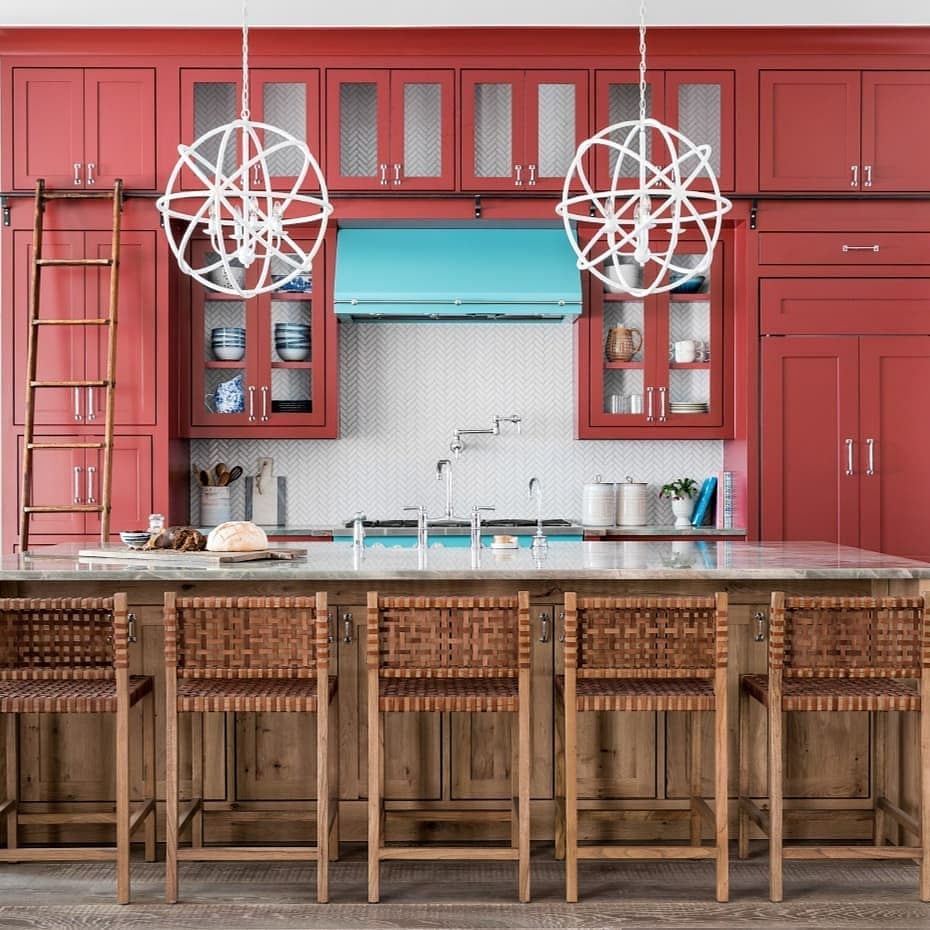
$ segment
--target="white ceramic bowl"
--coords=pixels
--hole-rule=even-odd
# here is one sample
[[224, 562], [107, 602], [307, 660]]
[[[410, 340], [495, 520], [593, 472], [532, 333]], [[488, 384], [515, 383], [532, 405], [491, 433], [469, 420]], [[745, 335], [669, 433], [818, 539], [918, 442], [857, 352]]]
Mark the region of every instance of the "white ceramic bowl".
[[276, 351], [283, 361], [301, 361], [306, 360], [309, 356], [309, 347], [303, 348], [298, 348], [278, 347]]
[[244, 357], [245, 351], [245, 346], [223, 346], [213, 345], [213, 353], [217, 360], [234, 361], [240, 360]]

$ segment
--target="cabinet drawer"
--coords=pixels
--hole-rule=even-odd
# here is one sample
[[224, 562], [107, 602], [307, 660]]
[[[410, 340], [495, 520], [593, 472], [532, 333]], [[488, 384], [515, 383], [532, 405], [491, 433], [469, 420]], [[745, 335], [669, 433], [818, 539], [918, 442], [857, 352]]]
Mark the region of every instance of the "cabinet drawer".
[[837, 232], [819, 233], [770, 232], [759, 234], [759, 264], [834, 265], [861, 267], [895, 264], [901, 265], [930, 263], [930, 233], [889, 233]]

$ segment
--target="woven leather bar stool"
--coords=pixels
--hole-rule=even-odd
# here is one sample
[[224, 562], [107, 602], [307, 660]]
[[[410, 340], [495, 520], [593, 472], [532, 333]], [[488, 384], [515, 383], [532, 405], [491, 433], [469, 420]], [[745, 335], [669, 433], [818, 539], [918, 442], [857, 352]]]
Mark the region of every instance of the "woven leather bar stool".
[[[571, 591], [565, 594], [564, 673], [556, 682], [557, 781], [556, 816], [556, 855], [566, 860], [566, 901], [578, 900], [578, 859], [716, 859], [716, 900], [728, 901], [727, 740], [727, 595], [721, 592], [712, 597], [683, 597], [579, 598]], [[690, 756], [690, 845], [579, 845], [577, 770], [577, 714], [592, 711], [671, 711], [688, 713]], [[714, 810], [700, 795], [701, 773], [699, 718], [698, 713], [714, 714]], [[710, 822], [714, 842], [702, 846], [702, 821]]]
[[[768, 675], [742, 675], [739, 700], [739, 858], [748, 856], [749, 826], [752, 820], [768, 835], [770, 860], [770, 899], [783, 900], [783, 863], [784, 859], [909, 858], [920, 860], [920, 899], [930, 901], [930, 716], [923, 711], [930, 699], [930, 614], [923, 598], [815, 597], [786, 597], [783, 592], [772, 592], [769, 628]], [[874, 817], [872, 845], [784, 845], [784, 712], [872, 712], [876, 738], [872, 770]], [[884, 712], [915, 711], [919, 716], [920, 814], [915, 818], [884, 797]], [[766, 709], [768, 736], [768, 811], [763, 810], [749, 797], [750, 783], [749, 744], [750, 740], [749, 699], [759, 701]], [[885, 846], [886, 816], [916, 838], [915, 846]]]
[[[330, 674], [326, 593], [318, 593], [313, 597], [217, 597], [183, 598], [166, 591], [164, 606], [166, 685], [166, 901], [176, 903], [178, 896], [178, 861], [273, 860], [317, 861], [317, 901], [328, 901], [328, 860], [338, 856], [338, 776], [334, 744], [338, 736], [337, 678]], [[316, 714], [317, 765], [316, 844], [289, 846], [203, 845], [205, 803], [203, 795], [202, 725], [204, 713], [259, 713], [282, 712]], [[182, 712], [191, 716], [193, 798], [182, 814], [179, 809], [179, 717]], [[192, 847], [179, 847], [179, 836], [190, 825], [192, 832]], [[314, 819], [312, 813], [288, 812], [291, 821]]]
[[[130, 901], [130, 839], [137, 828], [145, 823], [145, 859], [154, 861], [156, 853], [153, 678], [129, 675], [130, 622], [125, 593], [110, 598], [0, 599], [0, 714], [6, 715], [6, 798], [0, 802], [0, 815], [6, 818], [7, 845], [0, 852], [0, 861], [116, 861], [116, 899], [121, 905]], [[115, 714], [114, 779], [115, 810], [30, 813], [19, 799], [19, 714]], [[19, 846], [18, 826], [31, 824], [115, 824], [115, 846]], [[142, 762], [144, 799], [134, 805], [130, 798], [130, 713], [135, 706], [142, 707]]]
[[[380, 895], [380, 863], [385, 859], [517, 860], [519, 901], [526, 902], [530, 896], [530, 621], [528, 592], [522, 590], [514, 597], [379, 597], [377, 592], [369, 592], [367, 613], [369, 814], [368, 818], [369, 902], [376, 903]], [[512, 803], [511, 846], [434, 847], [386, 845], [384, 794], [384, 716], [388, 712], [508, 712], [513, 714], [514, 773], [518, 792]]]

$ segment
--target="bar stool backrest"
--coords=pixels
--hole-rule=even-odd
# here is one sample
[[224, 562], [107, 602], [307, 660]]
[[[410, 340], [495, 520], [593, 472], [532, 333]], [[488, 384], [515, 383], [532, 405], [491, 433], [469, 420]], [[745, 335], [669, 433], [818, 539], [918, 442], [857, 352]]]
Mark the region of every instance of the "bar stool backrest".
[[379, 671], [382, 677], [427, 678], [517, 678], [521, 669], [528, 669], [530, 664], [530, 625], [528, 592], [520, 591], [517, 597], [379, 597], [376, 592], [368, 592], [368, 668]]
[[727, 598], [725, 594], [707, 597], [578, 597], [570, 591], [565, 597], [565, 669], [576, 669], [578, 678], [714, 678], [715, 670], [727, 666]]
[[12, 598], [0, 599], [0, 680], [114, 679], [117, 669], [128, 669], [128, 619], [125, 594], [114, 598]]
[[920, 678], [930, 659], [930, 625], [924, 598], [820, 597], [786, 597], [783, 592], [772, 592], [769, 638], [770, 671], [794, 678]]
[[328, 673], [329, 663], [329, 635], [326, 594], [319, 593], [314, 597], [177, 597], [172, 591], [165, 594], [165, 650], [166, 668], [175, 669], [178, 678], [224, 679], [245, 678], [311, 678]]

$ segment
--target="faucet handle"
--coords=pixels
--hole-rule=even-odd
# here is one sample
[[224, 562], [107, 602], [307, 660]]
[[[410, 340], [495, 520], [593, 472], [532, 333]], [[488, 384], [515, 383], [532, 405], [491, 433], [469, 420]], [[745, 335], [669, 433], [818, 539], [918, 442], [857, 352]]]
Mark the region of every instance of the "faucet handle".
[[412, 506], [405, 506], [401, 509], [405, 511], [416, 511], [419, 520], [424, 521], [428, 518], [427, 507], [424, 505], [416, 505]]
[[477, 504], [473, 506], [471, 513], [473, 520], [480, 520], [480, 511], [495, 511], [497, 507], [491, 506], [482, 506]]

